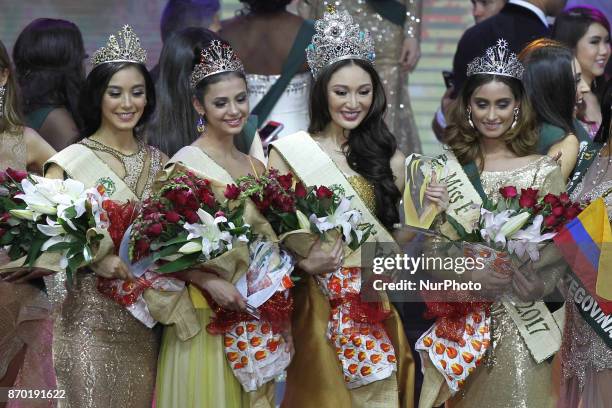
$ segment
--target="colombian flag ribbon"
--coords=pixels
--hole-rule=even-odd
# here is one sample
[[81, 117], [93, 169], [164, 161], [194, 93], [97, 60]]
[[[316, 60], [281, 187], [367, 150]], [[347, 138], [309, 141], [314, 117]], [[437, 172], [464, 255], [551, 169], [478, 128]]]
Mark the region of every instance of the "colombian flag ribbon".
[[612, 232], [606, 209], [606, 205], [603, 198], [598, 198], [588, 206], [574, 219], [567, 223], [561, 232], [554, 237], [554, 241], [575, 275], [579, 278], [583, 285], [596, 300], [602, 310], [608, 314], [612, 313]]

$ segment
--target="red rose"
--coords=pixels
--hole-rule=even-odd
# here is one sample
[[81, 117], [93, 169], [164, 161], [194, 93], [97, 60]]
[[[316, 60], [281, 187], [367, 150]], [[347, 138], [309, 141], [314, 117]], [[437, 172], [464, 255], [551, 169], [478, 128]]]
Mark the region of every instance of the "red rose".
[[212, 208], [211, 209], [215, 207], [215, 198], [211, 195], [209, 195], [203, 198], [203, 200], [204, 204], [210, 208]]
[[180, 206], [184, 206], [188, 203], [187, 202], [191, 195], [189, 191], [185, 190], [181, 190], [176, 193], [174, 203], [180, 205]]
[[233, 200], [237, 199], [240, 194], [240, 190], [238, 186], [234, 184], [228, 184], [225, 190], [224, 195], [227, 199]]
[[559, 195], [559, 201], [564, 205], [569, 203], [570, 201], [570, 197], [568, 193], [566, 192], [564, 192]]
[[282, 175], [278, 177], [278, 181], [282, 188], [286, 190], [290, 189], [293, 183], [291, 174], [285, 174], [287, 175]]
[[569, 220], [573, 219], [580, 213], [580, 209], [573, 206], [569, 207], [564, 209], [564, 217]]
[[556, 217], [561, 217], [564, 213], [564, 207], [562, 206], [557, 206], [552, 209], [552, 215], [554, 215]]
[[11, 168], [7, 168], [6, 170], [6, 174], [11, 178], [17, 182], [19, 183], [20, 182], [27, 177], [28, 173], [26, 171], [16, 170]]
[[558, 218], [553, 215], [548, 215], [550, 216], [545, 217], [544, 222], [545, 226], [550, 227], [551, 227], [555, 226], [558, 222]]
[[178, 223], [180, 220], [180, 216], [177, 212], [173, 211], [169, 211], [169, 212], [165, 214], [165, 216], [166, 220], [170, 223]]
[[140, 240], [136, 241], [135, 247], [138, 253], [142, 255], [146, 254], [149, 249], [150, 245], [148, 241], [144, 239], [138, 239]]
[[558, 197], [553, 194], [549, 193], [545, 195], [543, 200], [544, 202], [545, 203], [550, 205], [553, 206], [558, 203]]
[[188, 222], [192, 224], [196, 223], [199, 221], [199, 217], [196, 212], [192, 211], [186, 211], [184, 215], [187, 221]]
[[538, 190], [530, 188], [526, 189], [521, 189], [521, 195], [519, 199], [519, 206], [523, 208], [531, 208], [535, 206], [537, 202], [537, 198]]
[[303, 183], [302, 182], [298, 182], [295, 187], [295, 195], [298, 197], [303, 198], [306, 196], [307, 192], [307, 191]]
[[147, 228], [146, 232], [147, 236], [156, 237], [162, 234], [163, 228], [162, 224], [158, 223], [156, 223], [151, 225]]
[[500, 187], [499, 191], [503, 198], [510, 199], [516, 197], [518, 194], [516, 187], [512, 186], [506, 186], [501, 188]]
[[217, 211], [214, 215], [215, 218], [220, 217], [226, 217], [225, 213], [223, 211], [219, 210], [220, 211]]
[[333, 197], [333, 193], [330, 189], [325, 186], [319, 186], [316, 190], [316, 195], [318, 199], [331, 198]]
[[[196, 210], [199, 208], [199, 205], [197, 200], [195, 196], [194, 195], [190, 195], [187, 201], [186, 206], [188, 208], [195, 211]], [[202, 201], [206, 202], [207, 198], [208, 197], [202, 197]]]

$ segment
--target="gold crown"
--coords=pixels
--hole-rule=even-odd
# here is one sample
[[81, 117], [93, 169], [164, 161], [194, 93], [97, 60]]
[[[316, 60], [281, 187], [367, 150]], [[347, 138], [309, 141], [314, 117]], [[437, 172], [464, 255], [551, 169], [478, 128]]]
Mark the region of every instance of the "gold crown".
[[220, 73], [227, 72], [237, 72], [244, 73], [244, 68], [242, 63], [234, 51], [229, 45], [218, 40], [212, 40], [209, 46], [202, 50], [199, 63], [195, 66], [191, 76], [191, 85], [194, 89], [204, 78]]
[[94, 67], [104, 63], [115, 62], [130, 62], [142, 64], [146, 64], [146, 51], [141, 47], [139, 39], [129, 25], [124, 25], [122, 29], [116, 35], [110, 35], [108, 40], [106, 46], [102, 47], [95, 52], [91, 58], [91, 61]]

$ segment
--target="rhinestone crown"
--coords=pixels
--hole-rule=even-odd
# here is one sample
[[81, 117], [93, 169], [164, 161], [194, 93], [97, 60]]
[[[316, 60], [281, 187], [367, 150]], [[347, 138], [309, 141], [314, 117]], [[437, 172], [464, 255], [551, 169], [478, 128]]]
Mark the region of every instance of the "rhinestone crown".
[[209, 76], [225, 72], [237, 72], [244, 73], [244, 66], [234, 51], [231, 46], [218, 40], [213, 40], [208, 47], [202, 50], [199, 63], [195, 66], [191, 76], [191, 85], [194, 89], [200, 81]]
[[129, 25], [125, 25], [116, 35], [110, 35], [106, 45], [95, 52], [91, 58], [91, 61], [94, 67], [104, 63], [113, 62], [130, 62], [142, 64], [146, 64], [146, 51], [141, 47], [139, 39]]
[[510, 52], [507, 41], [503, 39], [498, 39], [496, 46], [489, 47], [483, 57], [476, 57], [473, 61], [468, 64], [467, 71], [467, 76], [471, 76], [477, 74], [488, 74], [506, 76], [515, 78], [521, 80], [524, 72], [524, 68], [522, 64], [517, 58], [515, 53]]
[[369, 32], [360, 30], [359, 26], [353, 22], [352, 17], [346, 11], [338, 12], [331, 9], [327, 12], [325, 12], [323, 18], [316, 21], [315, 26], [316, 32], [312, 39], [312, 41], [306, 49], [306, 55], [308, 64], [313, 76], [315, 79], [324, 68], [336, 62], [346, 59], [358, 59], [367, 61], [373, 63], [375, 58], [374, 45], [373, 41]]

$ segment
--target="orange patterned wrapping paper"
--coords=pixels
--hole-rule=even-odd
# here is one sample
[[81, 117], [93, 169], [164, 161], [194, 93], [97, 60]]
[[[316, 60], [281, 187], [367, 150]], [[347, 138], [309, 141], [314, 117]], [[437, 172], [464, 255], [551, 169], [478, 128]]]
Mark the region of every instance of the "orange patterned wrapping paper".
[[[355, 388], [390, 377], [396, 369], [396, 359], [394, 349], [382, 323], [378, 322], [365, 323], [356, 321], [351, 317], [351, 305], [348, 301], [332, 302], [338, 304], [332, 307], [330, 319], [328, 324], [327, 337], [331, 341], [343, 368], [345, 383], [349, 389]], [[316, 277], [320, 287], [328, 298], [332, 301], [359, 295], [361, 286], [361, 268], [341, 268], [336, 272]]]
[[291, 361], [291, 355], [283, 336], [273, 333], [270, 323], [253, 320], [252, 322], [241, 322], [235, 325], [230, 332], [226, 333], [223, 338], [226, 357], [236, 377], [247, 392], [254, 391], [283, 372]]
[[467, 316], [465, 329], [461, 341], [457, 342], [436, 336], [436, 324], [423, 334], [416, 344], [415, 348], [420, 351], [425, 351], [432, 363], [445, 379], [450, 389], [455, 392], [463, 387], [467, 378], [481, 362], [487, 349], [491, 346], [490, 329], [490, 317], [486, 316], [485, 312], [475, 312]]

